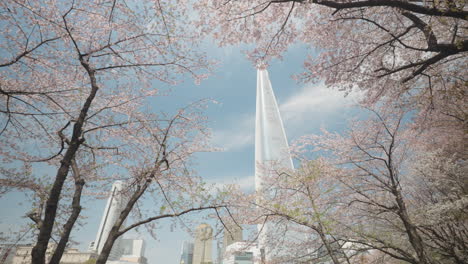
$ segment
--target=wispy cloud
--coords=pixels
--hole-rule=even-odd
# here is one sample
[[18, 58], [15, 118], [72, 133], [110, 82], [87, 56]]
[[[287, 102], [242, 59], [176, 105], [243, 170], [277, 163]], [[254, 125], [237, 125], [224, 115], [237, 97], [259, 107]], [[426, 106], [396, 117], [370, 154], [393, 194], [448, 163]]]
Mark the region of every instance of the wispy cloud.
[[328, 88], [323, 84], [305, 86], [298, 92], [289, 97], [279, 106], [287, 135], [294, 138], [318, 129], [319, 128], [335, 124], [339, 122], [343, 123], [360, 98], [359, 93], [352, 93], [345, 97], [344, 92], [332, 88]]
[[315, 116], [333, 112], [348, 107], [353, 104], [354, 100], [353, 96], [344, 97], [344, 93], [336, 90], [325, 87], [322, 83], [315, 85], [308, 85], [303, 87], [303, 89], [289, 97], [285, 102], [280, 105], [280, 111], [284, 121], [302, 121], [311, 117], [311, 115]]
[[238, 150], [250, 145], [254, 143], [255, 129], [255, 113], [253, 113], [234, 118], [230, 123], [232, 125], [224, 129], [219, 130], [215, 130], [213, 133], [212, 144], [216, 147], [222, 147], [225, 151], [230, 150]]
[[233, 176], [228, 176], [220, 178], [218, 178], [210, 180], [211, 183], [214, 183], [215, 187], [220, 187], [221, 189], [224, 185], [233, 184], [237, 184], [242, 190], [247, 191], [253, 190], [255, 185], [255, 180], [253, 175], [249, 175], [247, 176], [243, 176], [239, 177]]
[[[280, 111], [285, 127], [287, 134], [296, 136], [308, 127], [314, 126], [318, 127], [324, 118], [333, 118], [333, 116], [344, 111], [354, 105], [359, 98], [359, 94], [351, 94], [345, 97], [343, 92], [328, 88], [321, 84], [304, 86], [300, 91], [290, 96], [279, 105]], [[255, 130], [255, 111], [250, 114], [240, 116], [232, 120], [231, 126], [221, 130], [214, 130], [213, 144], [218, 147], [222, 148], [226, 151], [238, 150], [254, 144]]]

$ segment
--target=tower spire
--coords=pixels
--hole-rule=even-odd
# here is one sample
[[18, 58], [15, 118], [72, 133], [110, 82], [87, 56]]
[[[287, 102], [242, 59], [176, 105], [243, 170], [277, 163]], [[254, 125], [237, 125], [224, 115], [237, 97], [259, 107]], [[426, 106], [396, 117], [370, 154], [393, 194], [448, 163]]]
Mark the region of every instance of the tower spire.
[[[257, 87], [256, 110], [255, 145], [255, 188], [258, 194], [264, 194], [265, 181], [269, 176], [267, 167], [274, 165], [285, 169], [292, 170], [293, 165], [285, 132], [279, 110], [266, 67], [268, 66], [263, 60], [257, 63]], [[259, 235], [258, 244], [260, 249], [265, 251], [268, 259], [268, 248], [267, 244], [269, 231], [269, 223], [258, 225]]]

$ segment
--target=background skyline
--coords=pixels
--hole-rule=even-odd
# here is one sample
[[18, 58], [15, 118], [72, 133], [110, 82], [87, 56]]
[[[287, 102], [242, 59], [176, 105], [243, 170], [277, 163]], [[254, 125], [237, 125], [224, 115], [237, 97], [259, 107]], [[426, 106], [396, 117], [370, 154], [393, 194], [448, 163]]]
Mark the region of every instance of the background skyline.
[[[246, 191], [254, 188], [254, 156], [256, 69], [242, 53], [240, 47], [215, 48], [211, 47], [208, 54], [209, 58], [218, 60], [220, 64], [215, 69], [213, 74], [198, 86], [189, 80], [174, 87], [162, 86], [163, 91], [170, 89], [168, 96], [158, 97], [150, 103], [157, 110], [169, 112], [195, 101], [205, 98], [214, 99], [219, 104], [210, 104], [205, 113], [213, 133], [212, 146], [223, 148], [220, 152], [198, 153], [196, 157], [194, 168], [205, 181], [215, 184], [237, 183]], [[352, 96], [344, 98], [343, 93], [327, 89], [321, 84], [299, 84], [290, 77], [301, 72], [304, 57], [309, 51], [301, 46], [294, 46], [284, 56], [283, 60], [273, 60], [268, 68], [270, 78], [279, 106], [289, 143], [303, 135], [320, 133], [320, 128], [325, 128], [331, 131], [343, 131], [347, 121], [359, 112], [351, 106], [356, 98]], [[179, 228], [171, 231], [170, 220], [164, 220], [157, 224], [161, 227], [156, 232], [159, 237], [157, 241], [144, 234], [145, 229], [140, 229], [141, 234], [131, 232], [127, 237], [145, 239], [146, 245], [145, 256], [150, 264], [166, 264], [179, 263], [180, 252], [183, 241], [193, 239], [190, 234]], [[107, 199], [84, 199], [83, 206], [84, 225], [72, 233], [72, 237], [79, 245], [79, 250], [87, 250], [89, 243], [94, 240]], [[0, 231], [7, 232], [9, 228], [13, 230], [31, 221], [23, 217], [28, 210], [27, 204], [20, 203], [25, 199], [25, 193], [13, 192], [4, 196], [0, 201], [0, 206], [3, 212], [0, 218]], [[196, 222], [197, 214], [192, 217]]]

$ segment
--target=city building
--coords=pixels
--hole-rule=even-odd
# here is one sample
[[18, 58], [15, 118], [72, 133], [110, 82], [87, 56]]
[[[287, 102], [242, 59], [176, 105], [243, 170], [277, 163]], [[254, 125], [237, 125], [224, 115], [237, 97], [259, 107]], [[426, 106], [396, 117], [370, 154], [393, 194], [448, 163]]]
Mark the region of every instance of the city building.
[[223, 264], [261, 264], [261, 251], [257, 244], [245, 241], [235, 242], [230, 245], [226, 247], [226, 251], [223, 258]]
[[215, 243], [216, 245], [216, 254], [217, 252], [216, 260], [216, 264], [222, 264], [223, 257], [224, 251], [222, 237], [221, 239], [217, 239]]
[[193, 264], [194, 245], [194, 243], [189, 242], [185, 241], [182, 246], [180, 264]]
[[[106, 204], [95, 241], [91, 242], [89, 246], [89, 250], [98, 255], [101, 253], [105, 243], [113, 226], [118, 219], [120, 213], [125, 207], [127, 200], [123, 193], [124, 185], [122, 181], [116, 181], [112, 186], [111, 192]], [[148, 260], [144, 257], [145, 247], [145, 242], [141, 239], [132, 239], [121, 237], [119, 237], [114, 243], [108, 259], [107, 264], [122, 264], [129, 263], [146, 264]]]
[[[123, 181], [116, 181], [112, 186], [111, 193], [109, 197], [103, 214], [98, 232], [95, 241], [91, 242], [89, 247], [91, 251], [100, 254], [103, 248], [105, 242], [113, 225], [114, 225], [118, 218], [125, 205], [125, 199], [122, 193], [123, 189]], [[122, 238], [118, 238], [114, 243], [114, 245], [109, 256], [109, 260], [118, 260], [121, 255], [121, 247], [120, 243]]]
[[[290, 170], [294, 170], [292, 159], [289, 150], [287, 139], [278, 107], [265, 64], [260, 63], [257, 67], [257, 87], [256, 110], [255, 143], [255, 189], [257, 193], [267, 194], [263, 192], [264, 188], [263, 179], [271, 176], [271, 174], [276, 172], [272, 167]], [[258, 246], [263, 252], [265, 260], [269, 259], [268, 255], [270, 251], [266, 242], [273, 239], [268, 237], [272, 235], [273, 228], [268, 221], [267, 223], [258, 225]]]
[[223, 247], [224, 249], [228, 246], [235, 242], [239, 242], [243, 240], [243, 233], [242, 228], [236, 225], [231, 225], [226, 227], [228, 228], [224, 230], [223, 235]]
[[145, 248], [145, 244], [144, 240], [140, 239], [125, 239], [125, 238], [121, 240], [120, 245], [120, 254], [119, 262], [135, 263], [142, 264], [146, 264], [147, 260], [144, 256]]
[[82, 264], [87, 261], [91, 259], [97, 259], [97, 255], [95, 253], [89, 252], [81, 252], [77, 249], [69, 248], [64, 253], [60, 261], [61, 264]]
[[212, 255], [212, 250], [213, 230], [211, 226], [205, 223], [203, 223], [196, 228], [196, 236], [194, 245], [193, 260], [193, 264], [213, 264]]
[[[97, 259], [97, 254], [90, 252], [81, 252], [77, 249], [71, 248], [67, 248], [64, 252], [60, 262], [62, 264], [82, 264], [87, 261], [91, 259]], [[33, 245], [18, 245], [14, 247], [14, 252], [15, 252], [13, 256], [9, 262], [4, 264], [31, 264], [31, 252], [33, 248]], [[50, 260], [55, 249], [55, 244], [50, 244], [46, 252], [46, 263]]]
[[16, 253], [17, 247], [22, 246], [29, 246], [27, 245], [21, 244], [23, 245], [7, 244], [0, 244], [0, 264], [11, 264]]
[[227, 247], [233, 243], [243, 241], [243, 233], [242, 228], [236, 225], [230, 225], [225, 228], [225, 229], [223, 233], [223, 241], [221, 251], [218, 252], [219, 256], [220, 254], [220, 259], [222, 259], [226, 250]]

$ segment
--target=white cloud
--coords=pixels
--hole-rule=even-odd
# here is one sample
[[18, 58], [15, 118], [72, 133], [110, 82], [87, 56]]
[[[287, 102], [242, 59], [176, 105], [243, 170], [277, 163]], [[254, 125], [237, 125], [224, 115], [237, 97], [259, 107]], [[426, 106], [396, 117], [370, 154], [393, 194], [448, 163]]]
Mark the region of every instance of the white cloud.
[[255, 179], [253, 175], [248, 175], [250, 176], [243, 176], [239, 178], [239, 177], [232, 176], [214, 179], [210, 180], [216, 187], [223, 187], [224, 185], [233, 184], [237, 184], [243, 191], [253, 190], [255, 185]]
[[220, 147], [227, 151], [237, 150], [253, 144], [254, 140], [255, 130], [254, 131], [255, 123], [255, 113], [250, 114], [242, 116], [241, 117], [232, 121], [232, 126], [226, 129], [218, 130], [213, 131], [212, 144], [216, 147]]
[[283, 121], [292, 124], [303, 124], [305, 120], [309, 120], [314, 117], [321, 116], [325, 114], [329, 114], [340, 111], [351, 106], [355, 103], [357, 96], [356, 94], [352, 94], [344, 98], [344, 93], [336, 90], [325, 87], [322, 83], [316, 85], [311, 85], [305, 86], [302, 90], [288, 98], [285, 102], [280, 105], [280, 110]]
[[[353, 93], [345, 97], [343, 92], [328, 88], [321, 84], [304, 86], [299, 92], [288, 97], [284, 102], [279, 105], [281, 115], [285, 124], [286, 134], [291, 135], [298, 136], [296, 132], [301, 133], [305, 127], [320, 126], [320, 120], [327, 117], [331, 117], [335, 114], [343, 111], [355, 104], [359, 97], [358, 93]], [[241, 116], [231, 121], [232, 126], [225, 129], [214, 131], [212, 142], [215, 147], [220, 147], [227, 151], [239, 150], [254, 144], [255, 130], [255, 111], [250, 114]]]
[[236, 183], [237, 184], [239, 185], [241, 189], [245, 190], [252, 189], [255, 187], [255, 179], [253, 175], [251, 176], [249, 176], [238, 179]]

